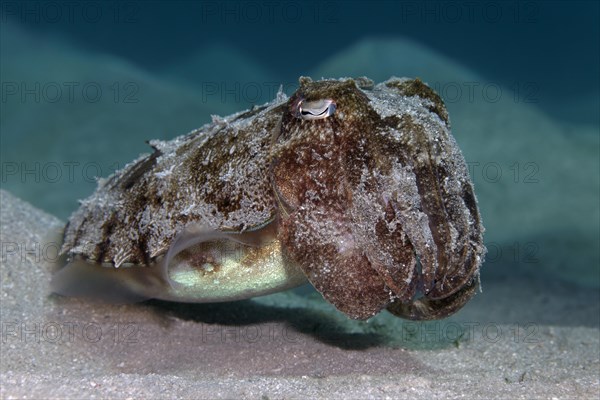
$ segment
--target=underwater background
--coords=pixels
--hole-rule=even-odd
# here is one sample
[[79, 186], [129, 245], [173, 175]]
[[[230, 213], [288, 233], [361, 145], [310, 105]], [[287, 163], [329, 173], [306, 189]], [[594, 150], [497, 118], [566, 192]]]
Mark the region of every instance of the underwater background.
[[393, 76], [419, 77], [435, 89], [447, 104], [454, 134], [467, 159], [487, 229], [486, 241], [493, 243], [489, 254], [537, 261], [548, 258], [555, 272], [568, 279], [599, 285], [598, 139], [600, 99], [598, 2], [553, 2], [505, 1], [484, 3], [419, 1], [233, 2], [151, 2], [2, 2], [1, 64], [2, 92], [1, 129], [2, 187], [36, 206], [65, 220], [95, 188], [95, 176], [104, 177], [148, 150], [146, 139], [171, 139], [209, 122], [212, 114], [227, 115], [272, 100], [281, 84], [287, 95], [294, 92], [299, 76], [324, 77], [367, 76], [378, 82]]
[[[63, 221], [94, 191], [97, 176], [104, 177], [150, 149], [145, 140], [174, 138], [211, 121], [211, 115], [226, 115], [272, 100], [281, 86], [288, 95], [294, 92], [300, 75], [315, 79], [366, 76], [378, 82], [394, 77], [419, 77], [441, 95], [448, 109], [453, 132], [469, 166], [483, 219], [488, 255], [481, 271], [483, 292], [450, 321], [492, 321], [504, 324], [533, 324], [537, 327], [584, 327], [597, 336], [600, 320], [600, 5], [598, 1], [306, 1], [131, 1], [83, 2], [4, 1], [0, 2], [0, 187]], [[286, 297], [267, 298], [243, 307], [244, 312], [270, 312], [268, 306], [321, 307], [328, 316], [336, 312], [309, 289], [303, 288]], [[408, 342], [391, 340], [397, 327], [389, 316], [380, 316], [368, 327], [332, 317], [344, 332], [382, 334], [389, 346], [406, 346]], [[174, 310], [161, 304], [159, 310], [175, 313], [180, 320], [232, 324], [226, 317], [191, 317], [192, 312], [228, 314], [224, 305]], [[600, 373], [597, 339], [581, 339], [590, 346], [594, 376]], [[435, 348], [446, 346], [427, 342], [408, 348]], [[247, 325], [265, 320], [233, 316]], [[306, 323], [309, 317], [291, 321], [294, 327]], [[302, 334], [319, 327], [298, 328]], [[287, 320], [280, 312], [272, 320]], [[340, 338], [316, 334], [331, 341]]]

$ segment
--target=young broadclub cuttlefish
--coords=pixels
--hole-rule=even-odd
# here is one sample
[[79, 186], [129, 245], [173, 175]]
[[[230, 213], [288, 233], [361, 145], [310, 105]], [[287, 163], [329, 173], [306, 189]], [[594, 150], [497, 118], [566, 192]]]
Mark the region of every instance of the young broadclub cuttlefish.
[[483, 229], [466, 163], [451, 133], [447, 111], [439, 96], [419, 80], [393, 78], [377, 85], [367, 78], [314, 81], [301, 77], [299, 88], [289, 99], [282, 92], [270, 103], [223, 118], [213, 117], [213, 122], [171, 141], [150, 141], [154, 153], [139, 158], [100, 183], [94, 195], [83, 201], [65, 228], [61, 264], [52, 281], [54, 291], [66, 295], [93, 295], [113, 301], [135, 301], [153, 298], [186, 302], [215, 302], [248, 298], [287, 289], [309, 281], [329, 302], [352, 319], [366, 319], [385, 309], [400, 317], [419, 320], [443, 318], [459, 310], [476, 292], [484, 254]]

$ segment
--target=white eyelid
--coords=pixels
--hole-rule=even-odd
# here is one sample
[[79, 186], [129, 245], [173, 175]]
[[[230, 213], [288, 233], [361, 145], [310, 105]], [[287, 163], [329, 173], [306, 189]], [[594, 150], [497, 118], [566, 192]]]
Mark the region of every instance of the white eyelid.
[[307, 101], [301, 100], [298, 104], [297, 112], [296, 117], [306, 120], [314, 120], [323, 119], [333, 115], [336, 109], [336, 103], [331, 99], [322, 99], [314, 101]]

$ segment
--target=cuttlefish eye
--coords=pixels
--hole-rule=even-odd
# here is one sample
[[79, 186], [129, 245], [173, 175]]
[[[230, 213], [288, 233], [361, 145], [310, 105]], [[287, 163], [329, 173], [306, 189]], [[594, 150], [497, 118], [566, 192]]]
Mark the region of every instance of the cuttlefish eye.
[[336, 109], [336, 104], [333, 100], [329, 99], [322, 99], [314, 101], [305, 101], [304, 99], [300, 99], [297, 104], [295, 112], [295, 117], [306, 120], [312, 120], [323, 119], [333, 115]]

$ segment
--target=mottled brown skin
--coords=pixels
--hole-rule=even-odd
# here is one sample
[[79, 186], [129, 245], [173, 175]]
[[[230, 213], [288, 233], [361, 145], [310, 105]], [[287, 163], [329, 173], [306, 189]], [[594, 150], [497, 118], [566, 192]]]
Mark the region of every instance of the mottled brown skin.
[[[386, 307], [396, 315], [412, 319], [430, 319], [443, 317], [458, 310], [474, 294], [478, 281], [478, 270], [483, 252], [482, 231], [470, 181], [464, 182], [462, 198], [444, 193], [439, 182], [453, 172], [453, 161], [434, 163], [433, 158], [444, 154], [444, 141], [432, 141], [425, 128], [408, 115], [382, 117], [369, 105], [370, 101], [353, 82], [316, 82], [304, 81], [296, 95], [309, 100], [324, 98], [337, 100], [337, 111], [330, 118], [316, 121], [306, 121], [293, 117], [296, 98], [291, 98], [282, 120], [282, 130], [276, 141], [273, 169], [274, 189], [283, 210], [280, 237], [291, 257], [303, 268], [309, 279], [328, 301], [352, 318], [366, 319]], [[392, 231], [389, 226], [395, 215], [394, 206], [376, 195], [367, 207], [358, 210], [353, 195], [362, 178], [367, 192], [380, 193], [380, 187], [374, 174], [364, 175], [364, 171], [376, 171], [383, 174], [389, 173], [391, 160], [413, 169], [421, 202], [420, 211], [428, 216], [430, 229], [438, 251], [419, 255], [422, 271], [418, 271], [416, 251], [402, 226]], [[433, 101], [428, 107], [448, 127], [447, 113], [438, 96], [421, 82], [415, 81], [387, 83], [408, 97], [419, 96]], [[359, 220], [369, 214], [376, 201], [382, 213], [372, 213], [376, 241], [367, 233], [355, 228], [363, 226]], [[413, 137], [413, 142], [395, 142], [384, 132], [393, 127]], [[347, 237], [353, 244], [340, 251], [340, 245]], [[458, 240], [451, 240], [451, 229], [458, 229]], [[425, 298], [413, 300], [418, 290], [424, 294]], [[453, 213], [458, 206], [463, 212]]]
[[[302, 121], [292, 116], [292, 110], [284, 114], [282, 122], [282, 132], [276, 142], [284, 145], [273, 166], [273, 179], [287, 216], [283, 218], [279, 237], [292, 258], [302, 266], [309, 279], [322, 294], [341, 311], [353, 317], [363, 317], [379, 311], [389, 298], [385, 284], [376, 270], [369, 267], [369, 261], [356, 246], [342, 253], [336, 247], [335, 238], [353, 235], [350, 228], [353, 222], [346, 209], [347, 204], [352, 201], [347, 187], [357, 178], [348, 164], [354, 162], [364, 162], [365, 152], [358, 149], [357, 144], [352, 142], [370, 122], [367, 109], [352, 109], [354, 104], [361, 106], [364, 95], [357, 90], [352, 81], [344, 85], [324, 83], [318, 87], [298, 93], [308, 100], [323, 98], [339, 99], [337, 105], [355, 117], [342, 121], [333, 117], [317, 121]], [[332, 224], [334, 242], [327, 242], [316, 239], [322, 236], [315, 230], [323, 227], [326, 222]], [[304, 223], [310, 218], [316, 218], [317, 224]], [[319, 195], [318, 199], [309, 196], [313, 192]], [[330, 267], [329, 273], [322, 272]], [[292, 98], [289, 104], [296, 104]]]
[[[485, 251], [482, 226], [466, 164], [450, 132], [448, 114], [440, 97], [420, 80], [392, 79], [376, 86], [367, 78], [316, 81], [301, 77], [299, 90], [289, 99], [279, 99], [264, 106], [222, 119], [170, 142], [150, 142], [155, 152], [139, 159], [100, 184], [98, 190], [75, 212], [66, 228], [62, 253], [67, 259], [111, 266], [156, 266], [177, 237], [190, 226], [231, 233], [262, 232], [262, 236], [279, 238], [283, 259], [298, 265], [323, 297], [351, 318], [367, 319], [385, 308], [399, 317], [420, 320], [442, 318], [459, 310], [476, 292]], [[300, 105], [320, 104], [321, 99], [333, 102], [335, 110], [319, 119], [305, 119], [299, 111]], [[212, 255], [184, 250], [178, 255], [200, 266], [208, 263], [215, 267], [205, 274], [218, 274], [219, 265]], [[258, 250], [245, 260], [270, 256], [265, 247], [265, 254]]]
[[402, 94], [409, 97], [416, 96], [432, 101], [432, 104], [427, 108], [431, 111], [435, 113], [449, 126], [449, 117], [444, 104], [440, 96], [435, 91], [425, 84], [418, 78], [413, 80], [401, 81], [397, 80], [388, 82], [386, 86], [397, 89]]
[[[272, 132], [279, 124], [280, 112], [264, 112], [263, 108], [244, 113], [226, 123], [216, 123], [193, 132], [182, 138], [176, 146], [164, 142], [154, 146], [154, 152], [139, 159], [100, 184], [96, 193], [73, 214], [65, 230], [63, 253], [93, 262], [118, 265], [125, 264], [150, 265], [160, 256], [165, 254], [174, 239], [188, 224], [197, 223], [219, 230], [237, 232], [262, 226], [275, 217], [277, 211], [268, 176], [269, 170], [268, 152], [272, 138]], [[232, 170], [237, 174], [227, 180]], [[262, 118], [251, 118], [260, 113]], [[239, 121], [242, 125], [233, 127]]]

